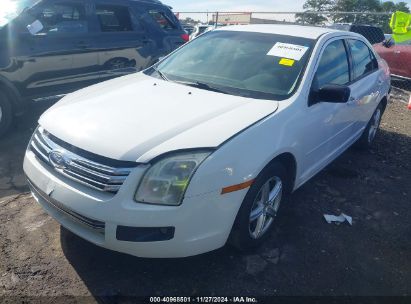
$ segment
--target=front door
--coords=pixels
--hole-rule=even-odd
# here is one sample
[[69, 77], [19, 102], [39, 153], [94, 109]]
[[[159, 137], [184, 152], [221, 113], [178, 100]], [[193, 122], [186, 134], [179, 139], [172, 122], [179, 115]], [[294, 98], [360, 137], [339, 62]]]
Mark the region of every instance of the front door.
[[307, 107], [303, 136], [302, 140], [303, 144], [306, 148], [304, 152], [304, 171], [302, 179], [307, 180], [313, 175], [321, 169], [335, 157], [335, 154], [345, 149], [348, 141], [352, 134], [353, 125], [352, 108], [346, 104], [325, 102], [321, 101], [315, 93], [324, 86], [329, 84], [346, 85], [350, 84], [350, 72], [348, 55], [346, 45], [344, 40], [339, 39], [331, 41], [323, 48], [314, 78]]
[[[97, 66], [97, 55], [92, 53], [87, 47], [89, 32], [89, 23], [86, 5], [87, 1], [75, 0], [63, 1], [44, 1], [27, 12], [27, 25], [36, 25], [37, 31], [30, 33], [25, 33], [20, 39], [26, 39], [28, 46], [28, 54], [21, 54], [21, 58], [25, 57], [24, 67], [21, 71], [26, 94], [33, 98], [68, 93], [85, 86], [97, 80], [99, 76], [97, 72], [92, 73]], [[83, 73], [89, 73], [88, 81], [84, 81]]]

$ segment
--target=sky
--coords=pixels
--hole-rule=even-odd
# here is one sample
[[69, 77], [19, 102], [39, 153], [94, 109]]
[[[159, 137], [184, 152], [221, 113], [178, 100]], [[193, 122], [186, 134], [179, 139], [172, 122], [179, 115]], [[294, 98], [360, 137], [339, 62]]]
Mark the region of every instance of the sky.
[[[294, 11], [302, 11], [302, 7], [305, 1], [306, 0], [203, 0], [205, 1], [197, 0], [162, 0], [162, 2], [173, 7], [173, 11], [177, 12], [180, 11], [242, 11], [269, 11], [273, 12]], [[405, 2], [411, 7], [411, 0], [402, 0]], [[395, 0], [394, 2], [399, 2], [399, 0]]]

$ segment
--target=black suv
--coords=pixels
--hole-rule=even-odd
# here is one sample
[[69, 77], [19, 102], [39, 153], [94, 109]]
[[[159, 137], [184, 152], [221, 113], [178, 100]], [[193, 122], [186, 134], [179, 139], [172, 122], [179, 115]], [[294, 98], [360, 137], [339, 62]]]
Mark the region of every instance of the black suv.
[[5, 5], [2, 0], [0, 16], [0, 135], [4, 134], [11, 123], [13, 116], [22, 113], [30, 102], [57, 99], [63, 95], [92, 84], [145, 69], [187, 41], [188, 37], [169, 7], [156, 0], [7, 0]]

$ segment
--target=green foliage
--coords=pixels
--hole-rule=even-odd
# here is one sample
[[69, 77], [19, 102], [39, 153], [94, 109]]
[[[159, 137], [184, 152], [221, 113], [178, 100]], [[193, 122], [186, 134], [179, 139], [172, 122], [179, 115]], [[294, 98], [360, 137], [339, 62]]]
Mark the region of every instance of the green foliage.
[[[301, 13], [296, 15], [297, 22], [306, 24], [319, 25], [323, 25], [330, 22], [337, 23], [345, 23], [368, 24], [382, 27], [385, 33], [392, 33], [389, 26], [390, 14], [367, 14], [370, 13], [392, 13], [396, 11], [400, 11], [409, 13], [410, 9], [405, 1], [396, 3], [392, 1], [368, 0], [307, 0], [303, 7], [306, 13]], [[330, 13], [319, 14], [315, 14], [315, 12], [328, 12]], [[351, 14], [348, 12], [358, 12], [361, 14]]]
[[322, 25], [328, 20], [326, 16], [325, 15], [317, 14], [312, 14], [308, 12], [321, 12], [328, 11], [331, 9], [333, 4], [333, 0], [307, 0], [303, 6], [304, 10], [308, 13], [298, 14], [296, 15], [297, 21], [297, 22], [302, 23], [317, 25]]
[[410, 13], [410, 8], [409, 8], [407, 3], [405, 2], [400, 2], [396, 4], [395, 11], [399, 11], [403, 12]]

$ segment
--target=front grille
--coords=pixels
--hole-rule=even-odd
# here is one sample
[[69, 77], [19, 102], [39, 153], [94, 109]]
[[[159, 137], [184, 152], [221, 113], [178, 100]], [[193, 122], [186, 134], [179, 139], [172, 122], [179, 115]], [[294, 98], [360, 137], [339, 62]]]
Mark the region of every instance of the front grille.
[[105, 227], [105, 223], [100, 221], [89, 218], [79, 214], [67, 208], [62, 204], [54, 199], [48, 196], [42, 191], [38, 188], [28, 179], [28, 183], [31, 191], [37, 197], [42, 199], [44, 203], [46, 203], [49, 208], [51, 208], [60, 213], [70, 217], [71, 219], [84, 225], [100, 233], [104, 233]]
[[[72, 146], [55, 137], [39, 126], [34, 134], [28, 148], [36, 155], [36, 157], [40, 160], [60, 174], [75, 181], [101, 191], [113, 193], [117, 193], [133, 168], [137, 166], [137, 163], [117, 161], [93, 154]], [[52, 161], [51, 154], [55, 154], [60, 158], [58, 163]]]

